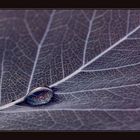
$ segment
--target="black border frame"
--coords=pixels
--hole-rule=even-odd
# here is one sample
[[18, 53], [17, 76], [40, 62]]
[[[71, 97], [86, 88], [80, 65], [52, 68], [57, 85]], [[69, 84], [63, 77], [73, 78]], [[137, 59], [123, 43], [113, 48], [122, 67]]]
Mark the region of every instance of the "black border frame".
[[[3, 0], [5, 1], [1, 1], [0, 8], [1, 9], [5, 10], [6, 9], [27, 9], [25, 8], [31, 9], [35, 9], [33, 8], [40, 9], [54, 9], [52, 8], [62, 9], [66, 8], [71, 9], [86, 9], [93, 8], [100, 9], [98, 8], [105, 9], [129, 9], [137, 9], [135, 8], [140, 9], [140, 1], [133, 0], [131, 3], [130, 0], [125, 1], [119, 0], [73, 0], [64, 0], [38, 0], [40, 1], [34, 0]], [[132, 137], [134, 140], [134, 136], [139, 136], [140, 133], [135, 131], [134, 132], [136, 133], [132, 133], [132, 131], [123, 132], [123, 133], [119, 131], [120, 132], [102, 131], [91, 132], [76, 131], [78, 132], [70, 131], [72, 132], [64, 131], [57, 132], [53, 131], [40, 132], [42, 131], [16, 131], [12, 130], [14, 131], [1, 131], [0, 134], [0, 139], [5, 139], [9, 138], [10, 140], [13, 139], [15, 140], [17, 138], [18, 140], [22, 138], [23, 139], [25, 140], [26, 138], [31, 139], [47, 139], [49, 140], [53, 138], [60, 139], [64, 138], [65, 140], [69, 139], [73, 140], [73, 138], [77, 139], [81, 138], [89, 140], [90, 138], [95, 139], [101, 138], [106, 139], [110, 138], [112, 139], [116, 138], [118, 139], [123, 138], [123, 139], [127, 137], [130, 138]]]
[[131, 0], [133, 1], [127, 0], [4, 0], [0, 2], [0, 8], [5, 9], [18, 9], [23, 8], [21, 9], [28, 8], [71, 8], [69, 9], [76, 8], [112, 8], [110, 9], [115, 8], [140, 8], [140, 1], [136, 0]]

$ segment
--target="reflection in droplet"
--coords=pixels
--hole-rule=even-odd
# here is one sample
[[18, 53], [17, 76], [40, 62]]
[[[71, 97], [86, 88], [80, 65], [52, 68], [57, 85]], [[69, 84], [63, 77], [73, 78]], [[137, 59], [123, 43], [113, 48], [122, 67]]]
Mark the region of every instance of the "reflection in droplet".
[[47, 87], [39, 87], [31, 91], [27, 97], [26, 97], [25, 101], [29, 104], [34, 106], [46, 104], [49, 102], [50, 102], [50, 101], [53, 96], [53, 90], [51, 88]]

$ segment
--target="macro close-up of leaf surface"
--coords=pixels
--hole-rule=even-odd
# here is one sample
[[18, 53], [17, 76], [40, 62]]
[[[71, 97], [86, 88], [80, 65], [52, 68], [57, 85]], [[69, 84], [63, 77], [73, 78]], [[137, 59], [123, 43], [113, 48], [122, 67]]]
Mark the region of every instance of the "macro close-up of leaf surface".
[[[140, 130], [140, 10], [80, 10], [1, 10], [0, 13], [0, 130], [93, 130]], [[57, 89], [55, 93], [55, 99], [48, 104], [34, 107], [22, 102], [32, 90], [38, 87], [45, 87], [47, 86]]]

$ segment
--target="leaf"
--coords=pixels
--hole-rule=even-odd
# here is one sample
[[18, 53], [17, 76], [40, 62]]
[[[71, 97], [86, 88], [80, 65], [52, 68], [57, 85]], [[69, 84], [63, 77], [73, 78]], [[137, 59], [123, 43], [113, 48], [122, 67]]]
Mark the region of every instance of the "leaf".
[[[140, 87], [139, 83], [140, 67], [140, 10], [39, 10], [21, 10], [9, 11], [0, 11], [0, 55], [1, 69], [0, 73], [1, 81], [0, 87], [1, 99], [1, 109], [8, 108], [0, 112], [0, 129], [3, 130], [140, 130], [140, 121], [139, 109], [140, 105]], [[15, 104], [23, 100], [31, 90], [39, 86], [45, 86], [47, 85], [57, 88], [56, 94], [53, 101], [48, 105], [37, 107], [31, 107], [24, 103], [16, 105]]]

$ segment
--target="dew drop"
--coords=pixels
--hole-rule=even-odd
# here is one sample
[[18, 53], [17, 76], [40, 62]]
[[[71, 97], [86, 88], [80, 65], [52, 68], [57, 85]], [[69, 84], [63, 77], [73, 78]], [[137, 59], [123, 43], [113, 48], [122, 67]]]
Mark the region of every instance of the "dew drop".
[[51, 88], [47, 87], [39, 87], [31, 91], [27, 97], [26, 97], [25, 101], [29, 104], [35, 106], [46, 104], [51, 101], [51, 99], [53, 96], [53, 90]]

